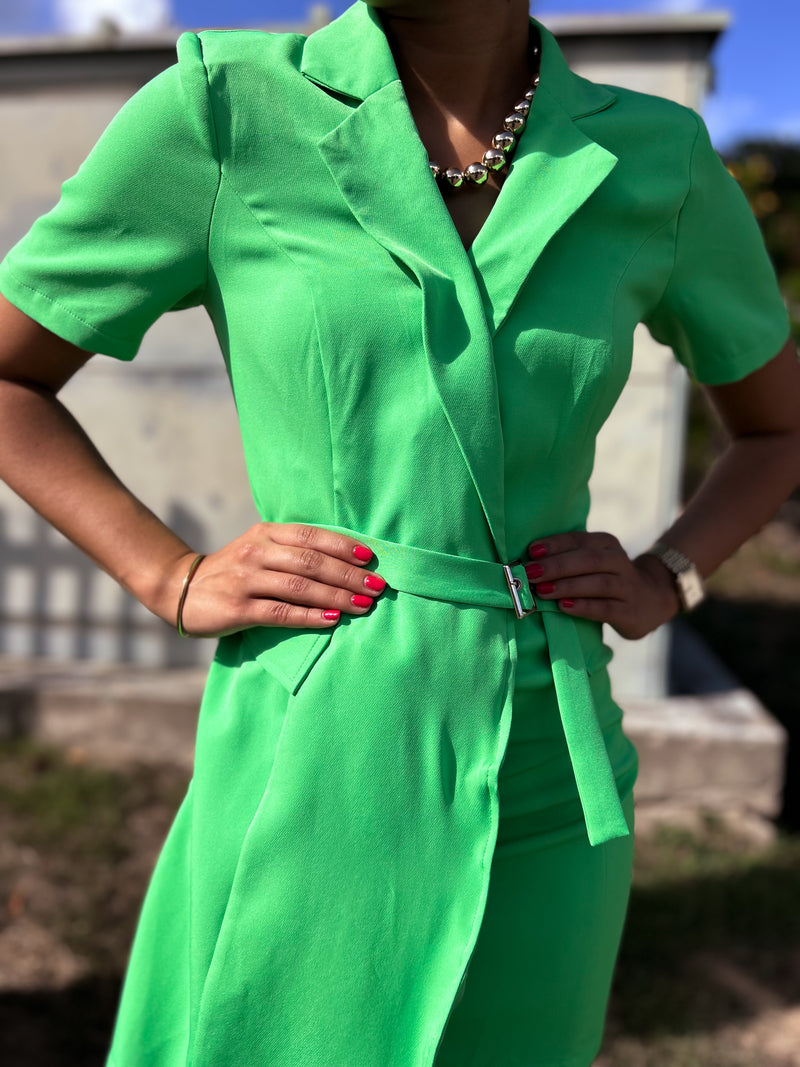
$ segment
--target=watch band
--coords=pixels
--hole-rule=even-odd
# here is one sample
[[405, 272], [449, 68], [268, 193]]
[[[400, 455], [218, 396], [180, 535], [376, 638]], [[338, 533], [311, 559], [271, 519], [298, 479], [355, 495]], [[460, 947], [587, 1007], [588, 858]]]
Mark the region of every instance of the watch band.
[[701, 577], [694, 563], [686, 556], [678, 550], [661, 542], [656, 542], [644, 553], [657, 557], [673, 575], [678, 596], [684, 611], [689, 612], [699, 605], [705, 597], [705, 588]]

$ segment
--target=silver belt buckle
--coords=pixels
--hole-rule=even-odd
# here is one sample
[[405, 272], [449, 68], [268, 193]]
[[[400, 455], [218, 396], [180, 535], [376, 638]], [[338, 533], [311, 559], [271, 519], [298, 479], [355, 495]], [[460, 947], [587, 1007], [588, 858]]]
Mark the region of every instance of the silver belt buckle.
[[512, 572], [512, 568], [522, 564], [519, 559], [508, 564], [504, 564], [503, 568], [516, 616], [519, 620], [523, 618], [537, 610], [535, 598], [531, 592], [533, 604], [532, 608], [526, 610], [523, 605], [520, 594], [521, 582]]

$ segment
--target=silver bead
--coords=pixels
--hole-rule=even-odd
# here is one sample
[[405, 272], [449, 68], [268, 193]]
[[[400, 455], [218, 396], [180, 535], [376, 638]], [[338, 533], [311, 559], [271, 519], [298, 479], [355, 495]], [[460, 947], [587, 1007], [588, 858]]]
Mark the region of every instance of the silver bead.
[[525, 118], [517, 112], [513, 112], [505, 118], [503, 124], [504, 129], [514, 133], [519, 133], [525, 128]]
[[482, 163], [474, 162], [467, 167], [464, 172], [464, 177], [466, 181], [478, 185], [480, 185], [487, 181], [489, 171], [486, 165]]
[[452, 187], [457, 188], [463, 184], [464, 178], [463, 172], [457, 168], [450, 168], [445, 171], [444, 176], [446, 180]]
[[492, 142], [493, 147], [502, 151], [506, 152], [513, 148], [516, 142], [515, 135], [509, 131], [505, 130], [494, 135]]
[[506, 162], [506, 158], [504, 152], [497, 148], [490, 148], [485, 153], [482, 160], [483, 164], [490, 170], [495, 171], [502, 169]]
[[535, 98], [536, 89], [532, 87], [527, 90], [524, 95], [525, 99], [531, 101]]
[[527, 99], [523, 99], [514, 105], [514, 111], [519, 113], [526, 117], [526, 119], [529, 114], [531, 106], [531, 100]]
[[429, 166], [434, 179], [439, 178], [441, 174], [441, 167], [437, 162], [429, 160]]

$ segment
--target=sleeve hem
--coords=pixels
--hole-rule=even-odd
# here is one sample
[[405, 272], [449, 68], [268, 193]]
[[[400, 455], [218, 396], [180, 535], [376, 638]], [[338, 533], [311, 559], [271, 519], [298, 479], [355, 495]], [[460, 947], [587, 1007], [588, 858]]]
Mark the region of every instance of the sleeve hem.
[[710, 386], [732, 384], [742, 380], [752, 373], [761, 369], [781, 352], [786, 343], [792, 336], [788, 322], [775, 332], [774, 349], [771, 342], [767, 344], [770, 335], [765, 339], [760, 339], [758, 345], [735, 357], [727, 356], [721, 360], [718, 369], [704, 367], [704, 374], [700, 377], [690, 370], [692, 376], [699, 384]]
[[112, 337], [81, 319], [68, 309], [46, 294], [27, 284], [13, 274], [6, 261], [0, 264], [0, 292], [21, 311], [58, 336], [82, 349], [97, 354], [103, 354], [125, 361], [131, 361], [138, 352], [140, 341]]

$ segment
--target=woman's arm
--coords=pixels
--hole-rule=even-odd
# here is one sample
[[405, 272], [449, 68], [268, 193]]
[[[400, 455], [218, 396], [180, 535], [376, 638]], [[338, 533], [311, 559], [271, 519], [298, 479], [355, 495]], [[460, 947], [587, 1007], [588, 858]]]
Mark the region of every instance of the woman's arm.
[[794, 345], [791, 340], [774, 360], [741, 381], [706, 389], [731, 438], [730, 444], [683, 513], [664, 535], [663, 540], [682, 551], [693, 560], [703, 576], [708, 575], [766, 523], [800, 482], [800, 364]]
[[[709, 394], [732, 440], [675, 523], [658, 539], [690, 558], [706, 577], [767, 522], [800, 482], [800, 364], [793, 342], [789, 341], [774, 359], [739, 382], [707, 388]], [[570, 614], [607, 622], [626, 638], [641, 638], [675, 615], [680, 607], [671, 573], [656, 557], [644, 554], [631, 562], [615, 538], [608, 534], [569, 533], [545, 538], [529, 546], [532, 562], [527, 569], [534, 589], [542, 598], [562, 601], [561, 608]]]
[[[92, 355], [49, 332], [0, 295], [0, 478], [157, 616], [174, 624], [182, 581], [196, 553], [124, 487], [56, 395]], [[353, 554], [359, 542], [318, 528], [292, 524], [261, 523], [221, 550], [206, 557], [193, 581], [183, 614], [186, 631], [198, 635], [220, 635], [256, 625], [327, 628], [337, 621], [322, 617], [325, 609], [362, 615], [369, 608], [352, 604], [352, 595], [374, 597], [381, 591], [365, 586], [364, 561]]]

